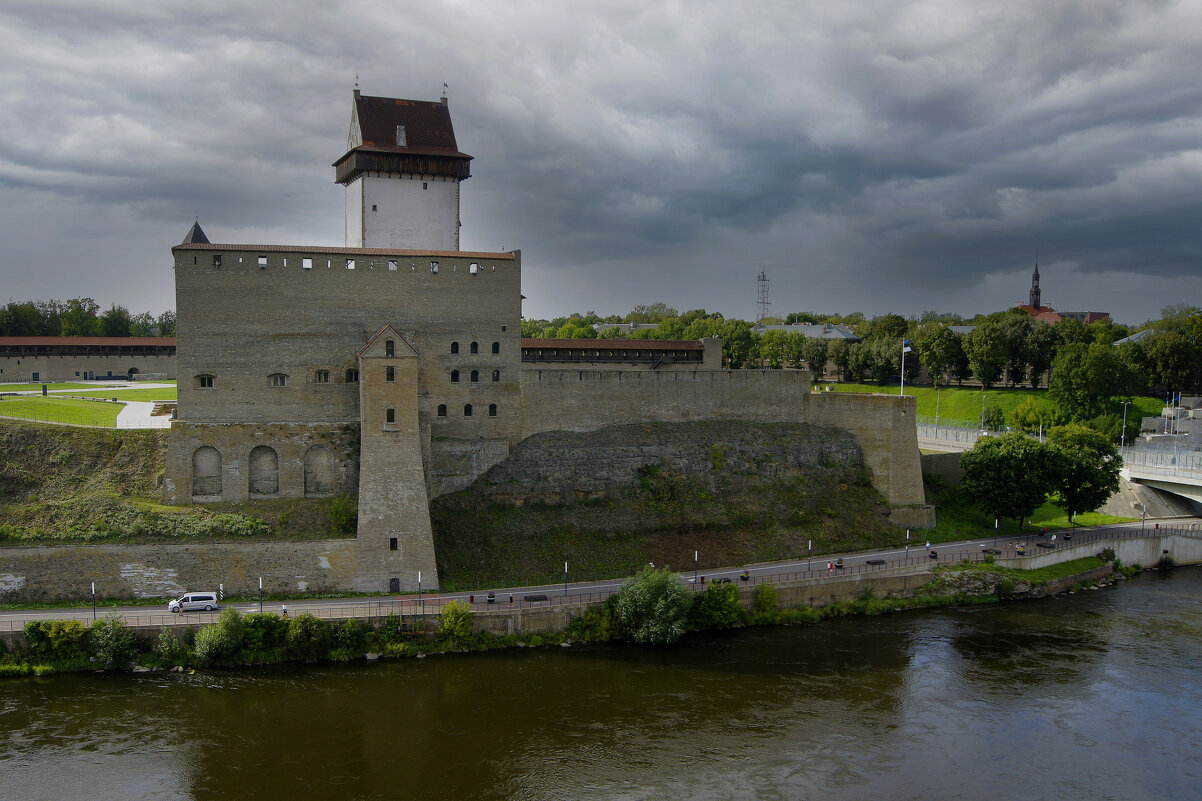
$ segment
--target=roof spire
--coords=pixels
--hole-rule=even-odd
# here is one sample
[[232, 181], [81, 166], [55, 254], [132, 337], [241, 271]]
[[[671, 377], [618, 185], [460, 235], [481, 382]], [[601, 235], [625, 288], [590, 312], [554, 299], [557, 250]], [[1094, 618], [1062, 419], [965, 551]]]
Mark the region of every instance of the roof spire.
[[210, 244], [209, 240], [199, 225], [197, 214], [197, 219], [194, 223], [181, 243], [181, 245], [190, 244]]

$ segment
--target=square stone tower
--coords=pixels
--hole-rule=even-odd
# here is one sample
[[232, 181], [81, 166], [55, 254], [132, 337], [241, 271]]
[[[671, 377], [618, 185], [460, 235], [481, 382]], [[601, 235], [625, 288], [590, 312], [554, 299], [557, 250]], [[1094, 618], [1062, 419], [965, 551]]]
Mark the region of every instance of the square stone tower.
[[460, 203], [459, 184], [470, 176], [470, 156], [458, 150], [445, 96], [437, 102], [363, 96], [355, 89], [346, 153], [335, 162], [336, 182], [345, 186], [346, 247], [459, 251]]

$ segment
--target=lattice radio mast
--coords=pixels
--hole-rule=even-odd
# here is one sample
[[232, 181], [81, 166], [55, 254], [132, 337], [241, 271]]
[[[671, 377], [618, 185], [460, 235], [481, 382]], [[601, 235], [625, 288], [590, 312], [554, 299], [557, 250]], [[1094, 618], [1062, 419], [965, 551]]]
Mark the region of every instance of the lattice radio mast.
[[757, 277], [757, 324], [763, 321], [764, 318], [770, 317], [769, 282], [765, 271], [761, 271]]

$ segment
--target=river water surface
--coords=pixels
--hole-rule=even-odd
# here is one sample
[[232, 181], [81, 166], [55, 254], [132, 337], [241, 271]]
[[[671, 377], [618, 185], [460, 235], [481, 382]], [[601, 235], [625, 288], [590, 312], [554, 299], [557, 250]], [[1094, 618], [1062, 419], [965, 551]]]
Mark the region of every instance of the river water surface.
[[1202, 793], [1202, 568], [1141, 576], [1114, 589], [1046, 600], [696, 636], [667, 649], [621, 645], [534, 649], [340, 666], [296, 667], [180, 675], [78, 675], [0, 681], [0, 798], [9, 799], [488, 799], [1198, 799]]

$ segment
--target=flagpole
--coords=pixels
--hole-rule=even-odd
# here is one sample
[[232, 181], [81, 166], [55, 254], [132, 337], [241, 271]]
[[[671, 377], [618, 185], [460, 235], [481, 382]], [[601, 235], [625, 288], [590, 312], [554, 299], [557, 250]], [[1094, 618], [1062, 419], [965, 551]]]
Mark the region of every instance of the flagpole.
[[908, 339], [903, 339], [903, 345], [901, 355], [901, 383], [900, 394], [904, 397], [905, 360], [905, 356], [907, 352], [911, 351], [910, 343]]

